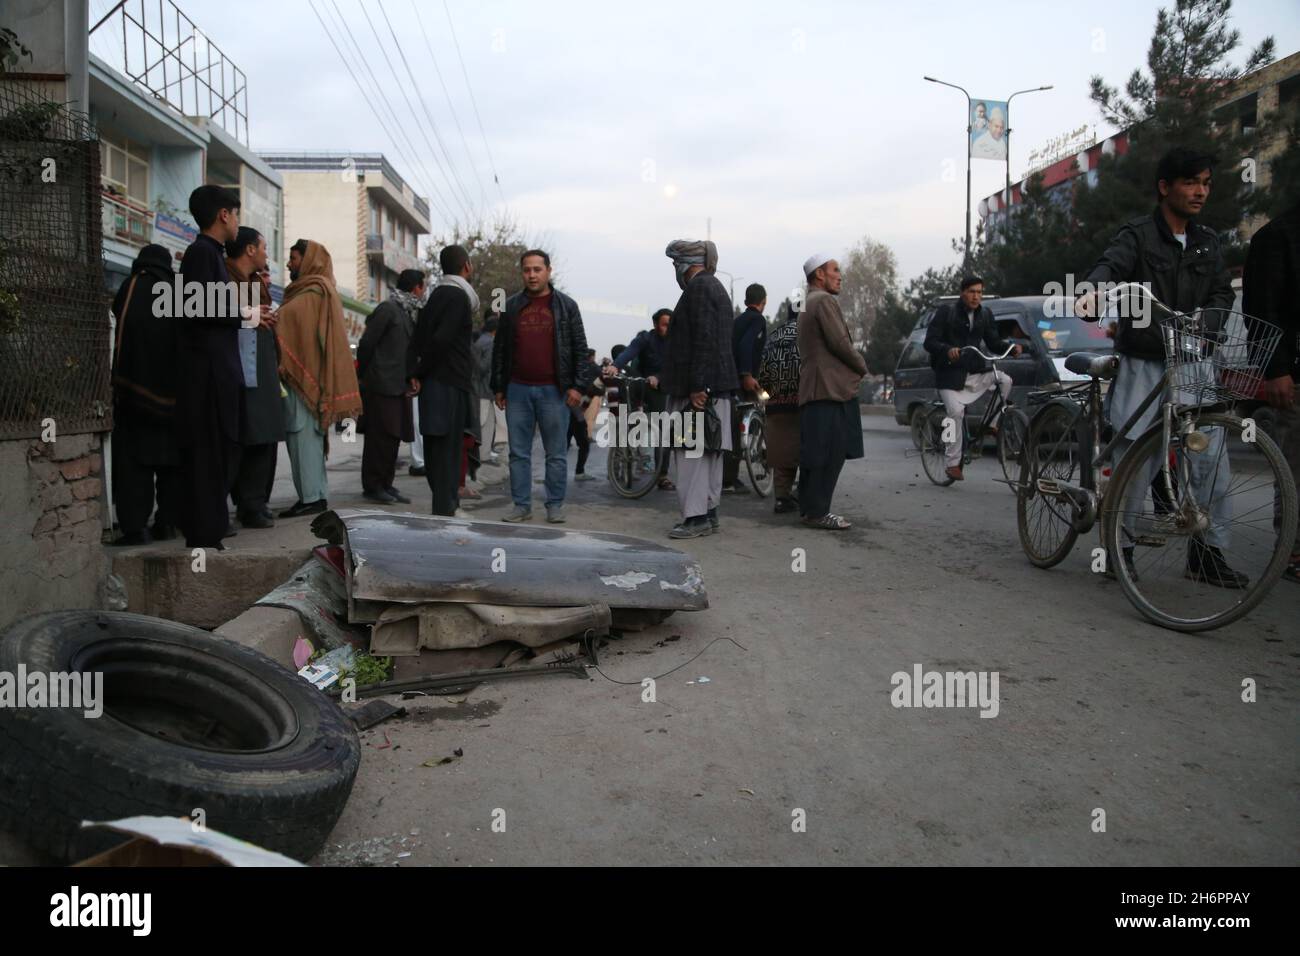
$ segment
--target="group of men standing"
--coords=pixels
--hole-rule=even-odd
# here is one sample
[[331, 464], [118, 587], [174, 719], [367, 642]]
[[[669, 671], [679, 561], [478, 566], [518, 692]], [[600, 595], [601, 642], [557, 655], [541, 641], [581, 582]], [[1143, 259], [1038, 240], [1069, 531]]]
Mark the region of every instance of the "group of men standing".
[[224, 549], [223, 539], [234, 535], [226, 500], [232, 499], [241, 525], [262, 528], [275, 523], [268, 506], [280, 440], [288, 445], [298, 501], [280, 517], [319, 513], [327, 508], [325, 466], [328, 427], [360, 411], [360, 397], [329, 253], [318, 243], [299, 239], [290, 251], [290, 281], [278, 310], [271, 303], [265, 237], [239, 222], [240, 197], [225, 187], [205, 184], [192, 192], [188, 207], [201, 233], [182, 256], [178, 285], [167, 250], [148, 244], [139, 254], [114, 303], [114, 490], [123, 545], [170, 539], [182, 532], [188, 547]]

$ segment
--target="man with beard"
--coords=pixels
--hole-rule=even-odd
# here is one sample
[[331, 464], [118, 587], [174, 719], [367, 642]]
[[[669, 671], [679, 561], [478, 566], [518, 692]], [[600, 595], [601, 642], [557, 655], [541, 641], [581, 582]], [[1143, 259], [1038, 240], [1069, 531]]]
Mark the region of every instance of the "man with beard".
[[256, 303], [260, 318], [260, 326], [238, 331], [244, 384], [241, 394], [239, 446], [232, 493], [240, 523], [247, 528], [270, 528], [275, 524], [267, 503], [269, 489], [273, 482], [279, 443], [285, 436], [278, 370], [278, 354], [267, 267], [268, 252], [265, 239], [255, 228], [240, 226], [235, 242], [227, 243], [227, 268], [232, 280], [240, 285], [240, 302]]
[[290, 264], [291, 279], [278, 314], [277, 333], [281, 347], [280, 376], [288, 393], [284, 401], [286, 439], [298, 501], [279, 515], [286, 518], [321, 513], [327, 509], [326, 438], [330, 426], [361, 411], [361, 399], [344, 323], [342, 302], [335, 283], [331, 257], [325, 247], [313, 241], [300, 240], [291, 247]]
[[[177, 322], [170, 314], [157, 315], [154, 308], [156, 298], [172, 296], [174, 278], [170, 253], [162, 246], [149, 244], [137, 255], [130, 277], [118, 291], [112, 307], [116, 320], [113, 367], [114, 426], [112, 436], [114, 497], [121, 536], [112, 543], [121, 547], [175, 538], [179, 461], [175, 430]], [[146, 526], [154, 507], [156, 480], [157, 506], [152, 536]], [[156, 283], [165, 283], [165, 291], [153, 289]]]
[[867, 371], [863, 356], [853, 348], [851, 336], [838, 301], [842, 278], [837, 260], [819, 253], [806, 260], [803, 268], [809, 284], [805, 310], [798, 319], [800, 434], [800, 507], [804, 525], [829, 530], [844, 530], [852, 526], [848, 520], [830, 511], [833, 494], [845, 460], [864, 456], [861, 421], [856, 398], [858, 388]]
[[697, 458], [682, 447], [673, 449], [681, 521], [668, 532], [671, 538], [694, 538], [721, 531], [717, 510], [722, 490], [723, 452], [731, 449], [731, 422], [733, 394], [739, 385], [731, 343], [733, 320], [730, 296], [716, 276], [717, 248], [711, 241], [676, 240], [667, 246], [666, 255], [672, 260], [677, 281], [683, 293], [673, 311], [666, 344], [666, 356], [661, 385], [668, 399], [668, 412], [680, 412], [698, 422], [710, 409], [720, 422], [719, 448], [709, 449], [702, 441]]
[[401, 442], [414, 440], [412, 397], [415, 393], [408, 383], [406, 371], [408, 349], [425, 288], [425, 274], [416, 268], [400, 272], [397, 286], [388, 300], [381, 304], [367, 317], [365, 330], [357, 346], [358, 372], [366, 421], [361, 472], [364, 499], [376, 504], [411, 503], [394, 488], [397, 457]]

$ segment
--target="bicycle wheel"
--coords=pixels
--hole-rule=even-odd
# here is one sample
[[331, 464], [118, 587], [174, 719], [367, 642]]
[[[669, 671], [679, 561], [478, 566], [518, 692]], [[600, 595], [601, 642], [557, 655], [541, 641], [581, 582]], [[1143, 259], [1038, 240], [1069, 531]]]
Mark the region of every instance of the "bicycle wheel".
[[[1027, 415], [1017, 408], [1006, 408], [1001, 415], [997, 445], [997, 452], [1004, 476], [1010, 482], [1016, 482], [1020, 480], [1021, 460], [1028, 439], [1029, 423]], [[1014, 485], [1010, 485], [1013, 494], [1016, 490]]]
[[909, 417], [909, 429], [914, 448], [920, 452], [922, 445], [922, 434], [923, 424], [928, 414], [928, 408], [923, 405], [919, 405], [911, 410]]
[[767, 461], [764, 418], [756, 413], [750, 420], [747, 433], [744, 437], [744, 457], [752, 488], [759, 497], [767, 497], [772, 491], [774, 480], [773, 472]]
[[1082, 474], [1079, 444], [1076, 440], [1075, 415], [1063, 405], [1048, 405], [1035, 416], [1021, 461], [1017, 499], [1017, 522], [1021, 545], [1030, 562], [1039, 568], [1050, 568], [1061, 562], [1070, 552], [1079, 536], [1074, 524], [1073, 506], [1067, 498], [1045, 494], [1038, 489], [1038, 480], [1042, 478], [1070, 484], [1078, 483]]
[[[643, 497], [656, 485], [657, 471], [654, 449], [648, 446], [614, 444], [609, 447], [607, 461], [607, 474], [612, 487], [621, 497], [633, 499]], [[611, 435], [617, 433], [611, 425]]]
[[[946, 474], [945, 456], [943, 436], [947, 414], [944, 408], [940, 407], [930, 411], [924, 420], [921, 430], [921, 455], [923, 467], [927, 476], [934, 484], [944, 487], [951, 485], [955, 480]], [[960, 422], [955, 426], [961, 428]]]
[[[1103, 502], [1103, 542], [1110, 556], [1130, 550], [1133, 569], [1124, 560], [1112, 559], [1113, 569], [1126, 596], [1146, 618], [1163, 627], [1190, 632], [1217, 628], [1240, 618], [1260, 603], [1281, 575], [1293, 546], [1297, 510], [1296, 491], [1292, 475], [1275, 441], [1260, 429], [1253, 430], [1254, 451], [1244, 437], [1250, 433], [1239, 417], [1216, 413], [1199, 415], [1193, 412], [1199, 452], [1175, 435], [1170, 442], [1171, 455], [1166, 455], [1159, 425], [1139, 438], [1121, 461]], [[1172, 493], [1152, 494], [1152, 481], [1171, 468]]]

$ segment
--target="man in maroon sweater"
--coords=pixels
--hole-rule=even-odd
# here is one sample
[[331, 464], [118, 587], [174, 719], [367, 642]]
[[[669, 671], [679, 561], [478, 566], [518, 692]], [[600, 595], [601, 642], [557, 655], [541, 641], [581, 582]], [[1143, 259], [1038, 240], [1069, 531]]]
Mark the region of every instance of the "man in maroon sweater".
[[535, 433], [540, 429], [546, 457], [545, 478], [547, 521], [562, 524], [566, 489], [569, 410], [582, 402], [576, 375], [588, 349], [578, 304], [551, 285], [550, 257], [542, 250], [529, 250], [520, 258], [525, 290], [508, 300], [493, 346], [491, 386], [498, 407], [506, 411], [510, 452], [510, 482], [514, 508], [503, 520], [515, 522], [531, 519], [532, 463], [531, 454]]

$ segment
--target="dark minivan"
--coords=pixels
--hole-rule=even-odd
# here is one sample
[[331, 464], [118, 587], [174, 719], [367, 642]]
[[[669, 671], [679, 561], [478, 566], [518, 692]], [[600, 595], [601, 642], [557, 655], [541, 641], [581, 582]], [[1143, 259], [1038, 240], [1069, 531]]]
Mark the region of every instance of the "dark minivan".
[[[1011, 376], [1013, 383], [1012, 401], [1024, 410], [1028, 392], [1058, 383], [1067, 383], [1087, 379], [1066, 370], [1064, 364], [1067, 356], [1078, 351], [1110, 351], [1114, 343], [1096, 323], [1084, 321], [1069, 314], [1070, 303], [1064, 297], [1036, 295], [1001, 298], [986, 296], [983, 304], [993, 312], [999, 335], [1022, 346], [1022, 355], [999, 362], [999, 368]], [[938, 399], [930, 357], [923, 347], [927, 327], [941, 304], [959, 299], [955, 295], [940, 298], [927, 307], [918, 320], [900, 357], [894, 380], [895, 421], [912, 428], [915, 442], [918, 438], [918, 413], [927, 403]], [[967, 414], [977, 416], [983, 413], [987, 397], [970, 407]]]

